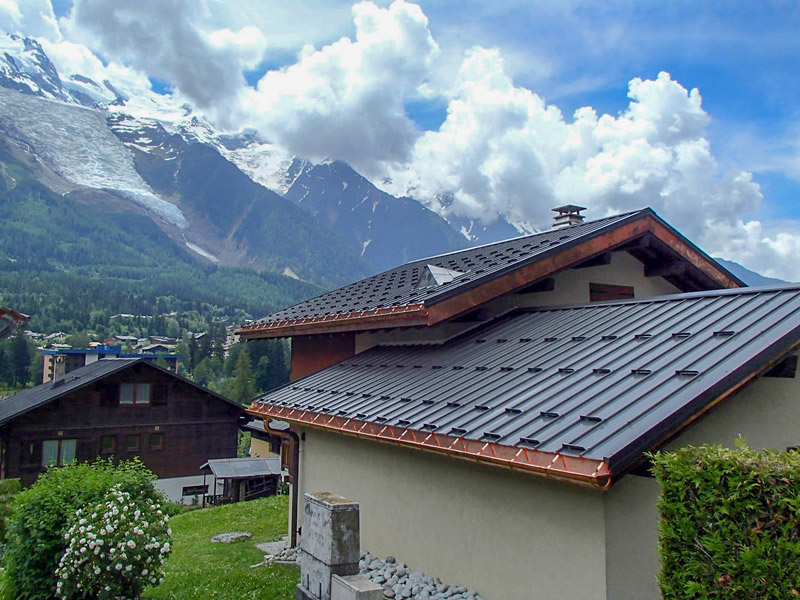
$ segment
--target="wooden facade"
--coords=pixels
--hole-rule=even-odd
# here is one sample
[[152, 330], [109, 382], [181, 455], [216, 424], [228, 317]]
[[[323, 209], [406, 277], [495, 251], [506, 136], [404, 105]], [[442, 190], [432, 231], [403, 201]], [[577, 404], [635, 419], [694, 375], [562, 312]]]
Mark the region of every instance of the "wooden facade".
[[70, 460], [89, 461], [101, 457], [113, 457], [116, 461], [138, 457], [159, 479], [200, 475], [200, 466], [209, 459], [235, 457], [237, 453], [237, 433], [243, 408], [144, 361], [135, 361], [130, 367], [101, 378], [14, 418], [0, 428], [0, 470], [3, 478], [20, 478], [24, 487], [32, 484], [49, 462], [59, 464]]

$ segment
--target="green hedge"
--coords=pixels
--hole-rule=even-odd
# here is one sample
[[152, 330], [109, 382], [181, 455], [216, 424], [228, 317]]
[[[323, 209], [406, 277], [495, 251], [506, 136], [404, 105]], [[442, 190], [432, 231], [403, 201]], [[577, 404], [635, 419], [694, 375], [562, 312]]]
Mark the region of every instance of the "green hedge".
[[6, 537], [6, 521], [12, 510], [12, 503], [17, 494], [21, 491], [20, 479], [5, 479], [0, 481], [0, 545], [4, 545]]
[[713, 599], [718, 600], [736, 599], [783, 600], [800, 597], [800, 454], [769, 451], [760, 454], [741, 445], [735, 450], [715, 446], [689, 447], [674, 452], [654, 454], [652, 472], [663, 487], [659, 503], [661, 568], [659, 583], [665, 600]]
[[137, 459], [114, 466], [111, 461], [98, 460], [94, 463], [73, 463], [65, 467], [47, 469], [30, 488], [18, 494], [13, 504], [13, 511], [7, 521], [7, 543], [4, 561], [6, 579], [3, 594], [4, 600], [50, 600], [57, 590], [54, 573], [67, 544], [64, 536], [79, 509], [102, 501], [112, 486], [119, 484], [122, 490], [136, 497], [147, 497], [162, 503], [164, 497], [152, 486], [156, 477]]

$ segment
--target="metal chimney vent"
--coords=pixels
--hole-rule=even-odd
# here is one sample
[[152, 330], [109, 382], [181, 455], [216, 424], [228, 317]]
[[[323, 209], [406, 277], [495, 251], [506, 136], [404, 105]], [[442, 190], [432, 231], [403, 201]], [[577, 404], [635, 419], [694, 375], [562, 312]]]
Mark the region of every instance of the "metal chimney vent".
[[567, 227], [575, 225], [579, 225], [583, 223], [585, 217], [579, 213], [587, 208], [575, 205], [565, 205], [559, 207], [553, 208], [552, 211], [558, 213], [554, 217], [554, 228]]
[[428, 264], [422, 271], [419, 280], [416, 284], [415, 289], [441, 285], [452, 281], [465, 273]]

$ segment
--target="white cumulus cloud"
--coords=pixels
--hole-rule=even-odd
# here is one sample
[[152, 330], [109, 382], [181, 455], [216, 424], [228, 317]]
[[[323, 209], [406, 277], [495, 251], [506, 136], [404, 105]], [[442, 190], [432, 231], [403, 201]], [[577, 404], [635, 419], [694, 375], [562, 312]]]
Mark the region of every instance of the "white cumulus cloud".
[[[649, 206], [711, 254], [719, 255], [774, 277], [800, 280], [800, 268], [796, 263], [800, 241], [796, 227], [765, 225], [749, 217], [761, 207], [762, 193], [750, 172], [733, 170], [724, 172], [718, 166], [706, 135], [710, 120], [697, 89], [687, 90], [663, 71], [654, 80], [634, 79], [629, 84], [629, 107], [619, 115], [599, 115], [590, 106], [577, 110], [570, 121], [564, 118], [560, 110], [529, 90], [516, 85], [506, 73], [499, 50], [476, 48], [469, 51], [449, 92], [446, 119], [438, 130], [424, 133], [415, 144], [410, 161], [387, 165], [388, 181], [383, 187], [393, 193], [410, 195], [442, 211], [490, 222], [498, 216], [540, 227], [549, 227], [552, 207], [567, 203], [586, 205], [592, 218]], [[443, 208], [440, 197], [452, 198]]]
[[356, 31], [355, 40], [345, 37], [318, 50], [306, 46], [292, 66], [266, 73], [255, 89], [245, 92], [242, 99], [243, 110], [250, 125], [258, 127], [265, 135], [286, 145], [292, 152], [309, 157], [331, 157], [353, 162], [367, 169], [383, 160], [401, 160], [406, 158], [418, 134], [414, 124], [405, 112], [404, 101], [423, 94], [427, 76], [439, 48], [429, 32], [427, 19], [418, 6], [397, 0], [387, 8], [379, 8], [371, 2], [362, 2], [352, 7]]
[[241, 69], [254, 65], [267, 44], [262, 34], [250, 26], [236, 31], [228, 29], [205, 30], [205, 3], [192, 0], [138, 0], [134, 2], [99, 0], [77, 0], [69, 18], [61, 20], [62, 29], [72, 41], [80, 42], [100, 54], [167, 82], [196, 105], [224, 121], [229, 112], [230, 104], [245, 83]]
[[0, 30], [11, 33], [57, 41], [61, 39], [61, 35], [50, 0], [0, 0]]

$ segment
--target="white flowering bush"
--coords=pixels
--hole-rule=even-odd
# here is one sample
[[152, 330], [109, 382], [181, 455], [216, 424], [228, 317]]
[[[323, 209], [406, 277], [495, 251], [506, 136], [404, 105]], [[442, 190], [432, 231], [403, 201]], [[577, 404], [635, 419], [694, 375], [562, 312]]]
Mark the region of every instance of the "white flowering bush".
[[163, 576], [163, 563], [170, 552], [171, 531], [168, 526], [168, 517], [151, 498], [144, 496], [134, 498], [119, 485], [115, 485], [109, 491], [104, 501], [79, 510], [72, 525], [64, 536], [67, 545], [56, 570], [56, 596], [65, 600], [92, 598], [103, 600], [127, 598], [138, 598], [144, 586], [159, 584]]

